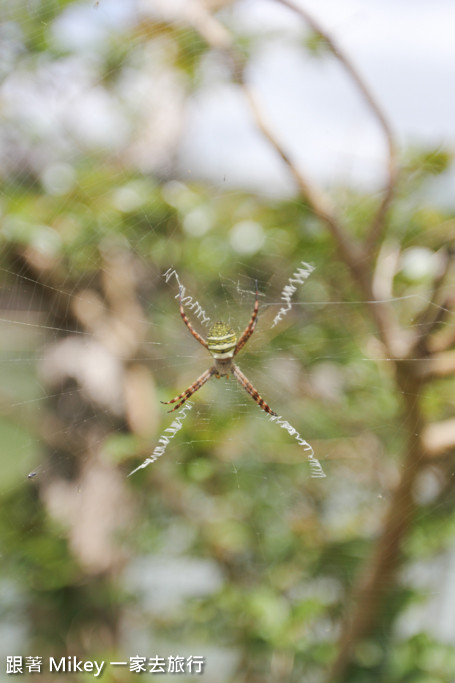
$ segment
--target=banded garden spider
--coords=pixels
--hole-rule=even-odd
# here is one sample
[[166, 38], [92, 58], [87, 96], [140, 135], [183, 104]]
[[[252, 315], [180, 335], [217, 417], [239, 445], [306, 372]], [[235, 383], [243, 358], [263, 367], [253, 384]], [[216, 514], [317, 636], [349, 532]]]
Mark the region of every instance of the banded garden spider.
[[215, 364], [205, 372], [182, 393], [169, 401], [160, 403], [167, 404], [178, 403], [169, 412], [177, 410], [214, 375], [217, 379], [223, 376], [229, 377], [231, 372], [239, 383], [250, 395], [261, 409], [273, 416], [277, 415], [268, 405], [233, 361], [233, 357], [242, 349], [253, 333], [256, 326], [259, 306], [258, 291], [256, 287], [256, 300], [250, 322], [238, 340], [234, 330], [222, 321], [218, 321], [210, 328], [207, 341], [194, 330], [186, 315], [180, 298], [180, 315], [191, 333], [211, 354], [215, 360]]

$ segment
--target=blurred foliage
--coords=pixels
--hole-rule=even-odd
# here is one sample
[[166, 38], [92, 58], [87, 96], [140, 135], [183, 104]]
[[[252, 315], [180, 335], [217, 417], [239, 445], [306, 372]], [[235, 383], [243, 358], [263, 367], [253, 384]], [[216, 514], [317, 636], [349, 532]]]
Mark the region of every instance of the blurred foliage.
[[[401, 425], [401, 403], [366, 309], [335, 251], [331, 238], [302, 202], [226, 190], [179, 178], [172, 165], [143, 173], [129, 161], [129, 146], [108, 152], [69, 140], [64, 151], [51, 132], [21, 134], [21, 121], [6, 126], [8, 161], [2, 180], [1, 270], [2, 368], [0, 437], [3, 451], [0, 530], [3, 562], [0, 592], [4, 620], [20, 624], [22, 640], [12, 641], [7, 654], [74, 655], [88, 659], [119, 659], [138, 654], [205, 654], [208, 681], [320, 681], [335, 652], [338, 620], [345, 610], [350, 587], [380, 528], [406, 436]], [[194, 406], [161, 460], [127, 479], [127, 474], [149, 454], [171, 419], [160, 404], [192, 382], [209, 361], [181, 323], [174, 282], [161, 276], [173, 263], [189, 292], [211, 316], [228, 317], [236, 329], [243, 329], [251, 315], [255, 279], [262, 294], [260, 323], [239, 363], [268, 402], [310, 441], [328, 476], [325, 480], [312, 479], [302, 450], [287, 432], [268, 422], [238, 386], [212, 380], [194, 399]], [[447, 682], [453, 674], [454, 651], [419, 621], [417, 634], [399, 628], [412, 604], [423, 600], [418, 588], [399, 578], [374, 634], [358, 652], [348, 681]], [[135, 336], [129, 353], [118, 353], [120, 393], [135, 371], [153, 397], [148, 433], [134, 425], [140, 406], [120, 411], [89, 396], [78, 373], [52, 384], [43, 363], [50, 349], [69, 336], [80, 342], [118, 343], [115, 330], [123, 325]], [[142, 65], [139, 55], [165, 36], [170, 46], [165, 58], [190, 92], [199, 84], [208, 48], [192, 29], [146, 20], [119, 26], [99, 45], [98, 86], [120, 101], [117, 84]], [[388, 220], [387, 240], [405, 251], [425, 246], [431, 256], [454, 237], [455, 216], [430, 200], [422, 207], [420, 192], [450, 169], [451, 157], [440, 149], [409, 152], [405, 155], [397, 195]], [[11, 50], [11, 71], [39, 69], [39, 59], [62, 60], [53, 40], [53, 23], [69, 8], [83, 8], [75, 2], [18, 2], [8, 15], [21, 49]], [[453, 484], [426, 497], [404, 552], [411, 566], [449, 548], [453, 534]], [[396, 316], [409, 327], [433, 289], [427, 258], [420, 271], [398, 264]], [[89, 564], [77, 523], [87, 505], [93, 526], [111, 518], [115, 550], [108, 543], [103, 568]], [[303, 259], [318, 265], [279, 328], [269, 329], [284, 285]], [[352, 235], [361, 235], [376, 206], [375, 198], [341, 188], [338, 196]], [[430, 419], [444, 419], [454, 412], [453, 381], [442, 379], [425, 393], [425, 411]], [[234, 227], [244, 220], [261, 226], [256, 248], [240, 249]], [[92, 461], [113, 479], [98, 479], [100, 507], [89, 496]], [[109, 669], [104, 681], [134, 681], [126, 671]], [[41, 150], [54, 142], [49, 164], [61, 163], [50, 176]], [[311, 35], [306, 48], [318, 54], [325, 45]], [[166, 569], [159, 583], [153, 581], [161, 562]], [[123, 281], [132, 275], [134, 300]], [[125, 325], [125, 308], [134, 314]], [[79, 57], [68, 45], [66, 56]]]

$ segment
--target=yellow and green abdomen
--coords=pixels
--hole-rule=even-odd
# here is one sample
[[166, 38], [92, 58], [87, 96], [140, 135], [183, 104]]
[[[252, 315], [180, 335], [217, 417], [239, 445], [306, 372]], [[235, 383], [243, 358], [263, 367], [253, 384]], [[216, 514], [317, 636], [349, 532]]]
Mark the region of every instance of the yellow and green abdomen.
[[207, 343], [209, 351], [215, 359], [225, 359], [233, 357], [237, 341], [237, 337], [233, 329], [221, 321], [217, 321], [210, 329], [207, 338]]

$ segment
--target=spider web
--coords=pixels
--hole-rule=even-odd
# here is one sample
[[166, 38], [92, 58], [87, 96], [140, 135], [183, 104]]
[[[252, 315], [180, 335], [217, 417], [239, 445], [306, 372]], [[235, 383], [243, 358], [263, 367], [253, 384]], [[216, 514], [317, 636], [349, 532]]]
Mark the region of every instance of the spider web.
[[[164, 609], [172, 620], [187, 600], [207, 600], [225, 585], [225, 560], [252, 547], [251, 569], [267, 596], [262, 637], [269, 637], [273, 619], [284, 619], [285, 606], [276, 598], [277, 574], [295, 535], [307, 533], [309, 551], [313, 553], [317, 537], [326, 533], [332, 543], [347, 537], [353, 525], [361, 538], [375, 535], [400, 464], [384, 452], [399, 453], [404, 438], [395, 418], [397, 405], [389, 390], [387, 359], [370, 327], [365, 304], [347, 284], [341, 297], [337, 285], [346, 280], [334, 249], [309, 211], [298, 224], [289, 199], [294, 192], [280, 165], [258, 141], [232, 92], [224, 119], [214, 118], [214, 102], [230, 90], [223, 82], [209, 91], [214, 79], [224, 77], [218, 55], [203, 63], [206, 88], [191, 98], [185, 121], [179, 113], [186, 94], [174, 63], [164, 58], [172, 42], [146, 3], [69, 3], [49, 19], [52, 49], [34, 62], [19, 58], [21, 43], [40, 43], [43, 6], [37, 2], [28, 19], [21, 4], [5, 27], [12, 73], [3, 86], [8, 120], [4, 133], [7, 212], [2, 229], [5, 248], [1, 265], [2, 409], [2, 493], [8, 501], [26, 486], [35, 491], [43, 510], [61, 525], [72, 555], [87, 577], [123, 571], [123, 586], [134, 593], [139, 604], [120, 618], [125, 634], [115, 646], [129, 656], [141, 648], [149, 656], [151, 634], [161, 652], [175, 654], [182, 645], [175, 634], [163, 635], [157, 625]], [[185, 287], [187, 315], [203, 336], [209, 321], [221, 319], [241, 332], [251, 316], [257, 280], [260, 292], [260, 318], [254, 334], [238, 358], [238, 365], [283, 422], [274, 424], [233, 379], [208, 382], [178, 414], [169, 416], [161, 403], [189, 386], [211, 360], [183, 326], [178, 309], [178, 283]], [[442, 264], [431, 246], [416, 246], [412, 229], [401, 233], [401, 256], [391, 243], [386, 245], [398, 282], [398, 294], [383, 292], [406, 331], [415, 331], [414, 319], [431, 299], [431, 281]], [[332, 168], [341, 168], [351, 181], [368, 176], [367, 188], [380, 186], [381, 151], [360, 146], [339, 149], [333, 141], [325, 147], [319, 134], [306, 150], [291, 117], [289, 145], [311, 166], [320, 150], [335, 160], [330, 169], [313, 166], [314, 177], [333, 181]], [[23, 620], [25, 569], [4, 582], [10, 616], [4, 654], [22, 651], [34, 632]], [[210, 642], [186, 639], [182, 651], [207, 653], [209, 680], [228, 680], [240, 656], [224, 633]], [[273, 43], [266, 13], [264, 32], [272, 47], [255, 66], [259, 72], [280, 52], [283, 87], [271, 73], [269, 103], [281, 88], [296, 92], [294, 54]], [[308, 581], [308, 589], [329, 611], [339, 598], [339, 584], [329, 572]], [[185, 76], [193, 78], [198, 44], [193, 29], [176, 22]], [[436, 469], [423, 477], [418, 494], [435, 513], [442, 482]], [[455, 632], [449, 614], [453, 596], [449, 587], [440, 590], [446, 609], [437, 630], [443, 642]], [[247, 2], [244, 15], [227, 12], [227, 23], [248, 27], [264, 4]], [[323, 610], [314, 621], [313, 643], [325, 642], [334, 637]], [[423, 586], [443, 567], [424, 562], [412, 580]], [[301, 438], [310, 444], [327, 477], [315, 479]], [[128, 474], [153, 455], [164, 434], [168, 438], [158, 460], [128, 479]], [[34, 517], [22, 533], [24, 544], [43, 531]], [[427, 196], [448, 200], [442, 183], [426, 185]], [[352, 211], [348, 190], [336, 190], [340, 208]], [[134, 26], [149, 21], [147, 50]], [[286, 581], [301, 601], [306, 587], [292, 582], [290, 566]], [[113, 539], [117, 533], [136, 538], [119, 549]], [[298, 275], [304, 262], [316, 268], [307, 281]], [[441, 334], [449, 333], [454, 323], [451, 315], [441, 322]], [[199, 529], [211, 540], [198, 555]], [[126, 32], [132, 51], [125, 56], [119, 47]], [[412, 620], [403, 618], [402, 633], [413, 633]], [[220, 121], [228, 139], [220, 155]], [[279, 15], [285, 31], [293, 32], [284, 13]], [[432, 397], [434, 413], [444, 412], [440, 401]], [[348, 574], [352, 557], [347, 553], [341, 560]], [[298, 96], [287, 109], [302, 112]], [[358, 103], [338, 94], [357, 113]], [[426, 612], [415, 614], [414, 623], [425, 622]], [[403, 199], [399, 210], [413, 212]], [[442, 396], [452, 406], [445, 385]], [[361, 140], [371, 131], [366, 123]], [[313, 66], [320, 80], [320, 63]]]

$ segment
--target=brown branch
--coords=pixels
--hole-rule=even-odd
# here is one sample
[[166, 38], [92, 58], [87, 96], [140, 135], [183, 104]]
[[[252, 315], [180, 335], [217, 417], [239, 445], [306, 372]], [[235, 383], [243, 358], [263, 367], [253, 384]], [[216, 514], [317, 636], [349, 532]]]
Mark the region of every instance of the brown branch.
[[382, 109], [357, 69], [345, 53], [330, 35], [311, 14], [301, 7], [297, 7], [289, 0], [275, 0], [301, 16], [314, 32], [321, 36], [332, 52], [348, 73], [382, 130], [386, 141], [388, 152], [388, 161], [387, 166], [388, 178], [383, 197], [374, 217], [365, 241], [365, 250], [372, 260], [376, 245], [384, 228], [386, 214], [394, 193], [397, 176], [396, 147], [390, 125]]
[[427, 340], [427, 346], [430, 353], [441, 353], [454, 346], [455, 344], [455, 330], [452, 325], [448, 325], [441, 330], [442, 331], [435, 332], [436, 328], [442, 325], [446, 318], [450, 316], [453, 317], [455, 312], [455, 297], [450, 294], [447, 300], [445, 300], [439, 308], [438, 314], [433, 323], [431, 332], [434, 333]]
[[[443, 248], [433, 256], [439, 256], [441, 266], [439, 272], [433, 280], [431, 292], [428, 297], [428, 302], [425, 308], [420, 312], [415, 321], [415, 326], [426, 326], [423, 342], [426, 344], [428, 337], [443, 320], [445, 315], [450, 312], [444, 305], [443, 293], [446, 288], [446, 283], [450, 273], [453, 262], [449, 249]], [[422, 335], [419, 335], [420, 339], [422, 345]]]
[[405, 372], [398, 372], [398, 382], [405, 398], [404, 426], [409, 436], [406, 453], [402, 467], [402, 475], [398, 485], [392, 495], [383, 528], [374, 550], [356, 584], [351, 597], [352, 604], [342, 628], [338, 654], [327, 678], [327, 683], [348, 680], [347, 676], [357, 644], [372, 631], [380, 616], [382, 603], [391, 586], [400, 562], [400, 553], [402, 544], [411, 526], [416, 506], [413, 495], [414, 484], [417, 476], [425, 462], [425, 453], [420, 435], [423, 430], [423, 420], [416, 398], [420, 389], [419, 382], [411, 381]]

